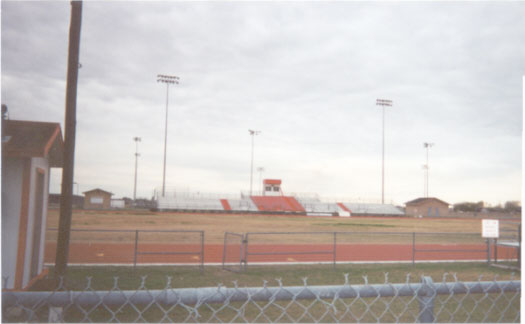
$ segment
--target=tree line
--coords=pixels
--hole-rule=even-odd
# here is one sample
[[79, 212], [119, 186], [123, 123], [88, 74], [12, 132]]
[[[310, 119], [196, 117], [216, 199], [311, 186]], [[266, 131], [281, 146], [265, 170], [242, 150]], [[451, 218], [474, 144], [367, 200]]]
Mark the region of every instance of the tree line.
[[503, 205], [499, 204], [495, 206], [491, 206], [481, 201], [477, 202], [465, 202], [457, 203], [453, 205], [453, 211], [472, 212], [479, 212], [483, 211], [494, 212], [505, 212], [510, 213], [521, 212], [521, 201], [508, 201]]

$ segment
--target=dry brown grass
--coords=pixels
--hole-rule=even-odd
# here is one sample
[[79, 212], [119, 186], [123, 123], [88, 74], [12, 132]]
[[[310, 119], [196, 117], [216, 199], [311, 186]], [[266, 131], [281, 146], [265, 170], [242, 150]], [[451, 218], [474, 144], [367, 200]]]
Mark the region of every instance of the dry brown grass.
[[[383, 243], [387, 242], [396, 243], [406, 242], [407, 237], [402, 237], [374, 235], [363, 235], [372, 232], [415, 232], [480, 233], [481, 221], [473, 219], [430, 219], [355, 217], [350, 218], [330, 217], [284, 216], [244, 214], [178, 213], [141, 211], [104, 211], [74, 210], [72, 224], [72, 229], [153, 230], [201, 230], [205, 232], [205, 240], [207, 244], [222, 244], [226, 231], [239, 233], [258, 232], [359, 232], [364, 234], [350, 238], [341, 236], [341, 242], [364, 242]], [[75, 233], [71, 239], [113, 242], [125, 242], [133, 240], [135, 234], [119, 233]], [[57, 228], [59, 211], [55, 209], [50, 209], [48, 215], [47, 228]], [[290, 242], [303, 243], [317, 241], [316, 237], [297, 237], [281, 238], [280, 243]], [[164, 235], [145, 235], [144, 240], [161, 241], [171, 241], [174, 236]], [[54, 231], [48, 231], [48, 239], [52, 240], [56, 236]], [[319, 239], [326, 242], [325, 237]]]

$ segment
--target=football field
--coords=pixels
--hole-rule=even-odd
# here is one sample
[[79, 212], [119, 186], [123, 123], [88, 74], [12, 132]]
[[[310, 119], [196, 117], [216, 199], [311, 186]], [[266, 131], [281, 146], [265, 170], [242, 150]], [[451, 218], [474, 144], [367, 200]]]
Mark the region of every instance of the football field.
[[[320, 217], [253, 214], [191, 213], [173, 213], [130, 210], [126, 211], [105, 211], [77, 210], [73, 215], [70, 248], [70, 262], [80, 264], [183, 264], [197, 263], [219, 264], [223, 261], [236, 262], [242, 258], [252, 263], [339, 262], [433, 261], [456, 260], [486, 260], [488, 254], [486, 241], [480, 235], [481, 219], [428, 219], [400, 217]], [[52, 263], [55, 256], [58, 221], [58, 210], [50, 210], [47, 226], [45, 262]], [[498, 251], [500, 258], [512, 259], [516, 257], [514, 249], [500, 247]], [[225, 232], [238, 234], [235, 238], [243, 238], [250, 243], [243, 246], [242, 239], [226, 242]]]

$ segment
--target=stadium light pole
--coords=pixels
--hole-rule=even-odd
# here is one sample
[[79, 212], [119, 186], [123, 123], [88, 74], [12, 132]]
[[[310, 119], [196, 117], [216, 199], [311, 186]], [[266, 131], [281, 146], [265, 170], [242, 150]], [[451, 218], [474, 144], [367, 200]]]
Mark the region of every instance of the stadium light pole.
[[261, 196], [264, 190], [262, 182], [262, 174], [265, 170], [264, 167], [258, 167], [257, 170], [259, 173], [259, 182], [261, 186]]
[[138, 158], [140, 155], [138, 152], [138, 142], [142, 141], [140, 137], [133, 137], [133, 141], [134, 140], [136, 144], [135, 161], [135, 168], [134, 183], [133, 200], [135, 204], [136, 197], [137, 179], [137, 172], [138, 162]]
[[166, 99], [165, 122], [165, 132], [164, 151], [163, 174], [162, 196], [165, 197], [165, 189], [166, 169], [166, 158], [167, 138], [168, 116], [169, 91], [169, 84], [179, 84], [179, 77], [175, 76], [166, 75], [158, 74], [157, 77], [157, 82], [166, 83]]
[[428, 166], [425, 164], [421, 166], [424, 171], [423, 178], [423, 197], [427, 197], [426, 191], [427, 185], [426, 186], [427, 181], [426, 176], [426, 171]]
[[426, 185], [425, 192], [425, 197], [429, 198], [429, 150], [433, 145], [434, 147], [434, 143], [429, 143], [425, 142], [423, 143], [425, 150], [426, 148], [426, 163], [425, 167], [426, 175], [426, 180], [425, 187]]
[[254, 138], [255, 136], [260, 134], [262, 132], [257, 130], [251, 130], [250, 128], [249, 133], [251, 137], [252, 135], [251, 148], [251, 165], [250, 184], [250, 197], [252, 194], [253, 176], [253, 168], [254, 150]]
[[385, 113], [385, 106], [389, 106], [390, 107], [392, 106], [392, 102], [391, 100], [381, 99], [377, 99], [376, 101], [376, 105], [382, 107], [382, 204], [384, 204], [384, 187], [385, 171], [384, 173], [385, 165]]

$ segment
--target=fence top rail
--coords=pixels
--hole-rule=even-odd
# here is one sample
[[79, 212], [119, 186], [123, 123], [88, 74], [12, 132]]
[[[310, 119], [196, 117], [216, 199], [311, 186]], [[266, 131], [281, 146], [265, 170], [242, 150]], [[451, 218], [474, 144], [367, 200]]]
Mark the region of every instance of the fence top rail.
[[359, 232], [337, 231], [326, 231], [322, 232], [249, 232], [245, 235], [277, 235], [300, 234], [315, 234], [313, 235], [322, 234], [346, 234], [351, 235], [349, 234], [368, 235], [368, 234], [375, 235], [414, 235], [412, 234], [421, 235], [472, 235], [472, 236], [476, 235], [481, 237], [481, 233], [477, 233], [469, 232], [471, 233], [455, 232]]
[[248, 235], [284, 235], [307, 234], [322, 235], [320, 234], [328, 235], [326, 234], [332, 235], [336, 232], [331, 231], [327, 231], [325, 232], [249, 232], [245, 234]]
[[[182, 233], [204, 233], [204, 231], [202, 230], [149, 230], [137, 229], [133, 230], [129, 230], [109, 229], [71, 229], [72, 232], [119, 232], [134, 233], [138, 231], [139, 232], [161, 232]], [[54, 231], [58, 231], [58, 228], [47, 228], [47, 230]]]
[[470, 235], [475, 236], [473, 235], [481, 236], [481, 234], [480, 233], [476, 233], [448, 232], [335, 232], [339, 235], [340, 234], [356, 234], [365, 235], [369, 234], [374, 235], [424, 235]]
[[[69, 230], [73, 232], [122, 232], [133, 233], [137, 231], [135, 230], [128, 230], [110, 229], [73, 229], [73, 228]], [[47, 230], [52, 231], [58, 231], [58, 228], [47, 228]]]
[[202, 230], [136, 230], [139, 232], [146, 232], [155, 233], [159, 232], [168, 233], [199, 233], [203, 234], [205, 232]]
[[225, 232], [225, 235], [229, 235], [238, 236], [242, 237], [244, 235], [242, 234], [230, 232]]
[[424, 278], [429, 278], [423, 283], [403, 283], [393, 284], [389, 283], [379, 284], [351, 285], [347, 282], [343, 285], [333, 286], [308, 286], [306, 282], [304, 286], [282, 286], [281, 281], [277, 287], [261, 287], [229, 288], [223, 287], [189, 288], [154, 290], [71, 291], [23, 292], [2, 291], [2, 301], [6, 306], [21, 305], [28, 307], [45, 302], [50, 305], [57, 306], [68, 306], [73, 301], [79, 306], [87, 307], [98, 305], [102, 301], [105, 306], [119, 306], [129, 303], [136, 305], [147, 305], [153, 302], [169, 305], [178, 304], [195, 304], [251, 301], [315, 299], [387, 297], [402, 296], [431, 296], [436, 295], [516, 292], [521, 290], [521, 281], [455, 282], [445, 282], [433, 283], [429, 276]]

